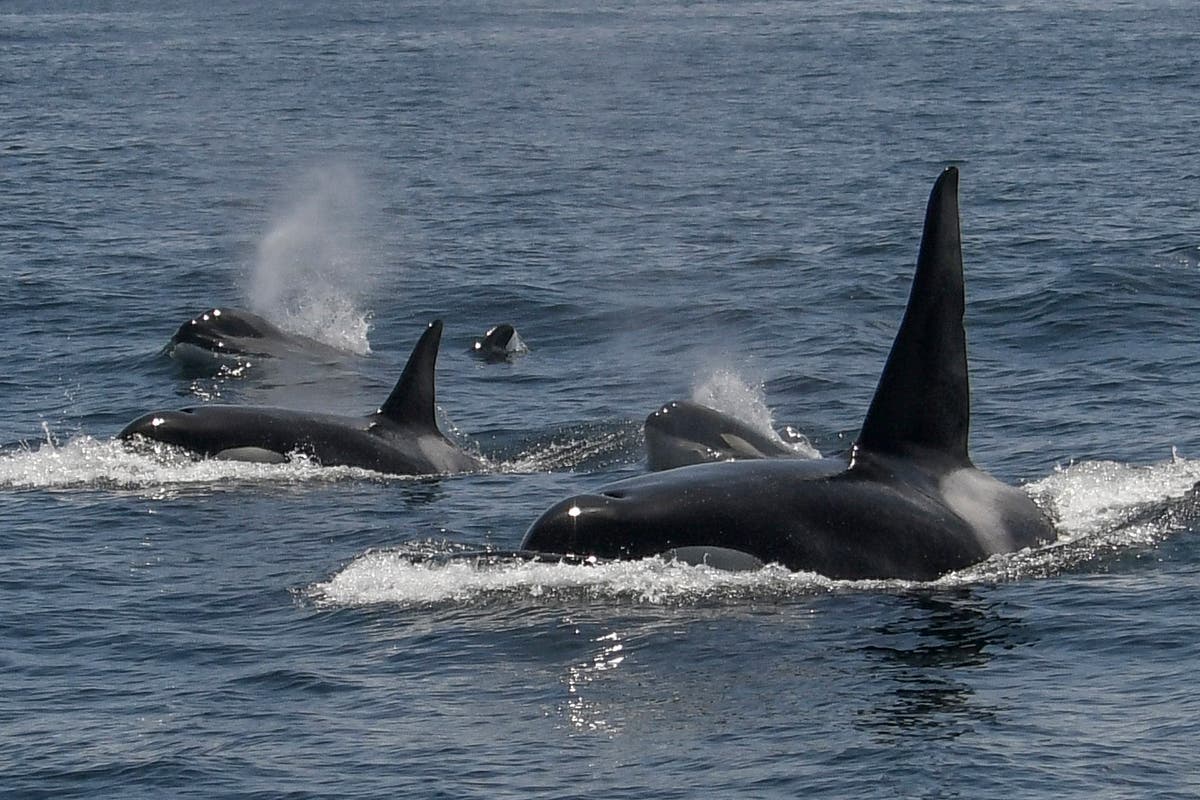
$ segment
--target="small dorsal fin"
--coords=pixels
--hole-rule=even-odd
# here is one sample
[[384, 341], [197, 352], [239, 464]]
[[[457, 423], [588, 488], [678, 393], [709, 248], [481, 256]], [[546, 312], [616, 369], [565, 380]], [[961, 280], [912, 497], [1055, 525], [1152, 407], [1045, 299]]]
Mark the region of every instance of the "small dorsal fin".
[[430, 324], [417, 343], [395, 387], [377, 413], [395, 424], [437, 429], [435, 405], [435, 367], [443, 325], [439, 319]]
[[970, 401], [963, 320], [965, 306], [958, 196], [958, 169], [949, 167], [937, 178], [928, 203], [916, 271], [906, 311], [860, 432], [857, 447], [868, 451], [901, 455], [935, 453], [969, 464], [967, 445]]

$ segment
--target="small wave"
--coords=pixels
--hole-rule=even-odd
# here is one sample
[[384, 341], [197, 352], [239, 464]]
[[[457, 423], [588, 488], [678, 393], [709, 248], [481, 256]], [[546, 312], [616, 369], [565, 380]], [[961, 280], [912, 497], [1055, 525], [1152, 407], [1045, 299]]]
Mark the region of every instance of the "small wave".
[[101, 440], [81, 435], [61, 444], [49, 441], [37, 447], [22, 447], [0, 455], [0, 487], [11, 489], [103, 489], [130, 490], [211, 485], [225, 483], [255, 483], [292, 484], [311, 481], [334, 482], [349, 480], [385, 480], [402, 479], [358, 468], [344, 467], [323, 467], [299, 456], [284, 464], [264, 464], [196, 458], [177, 448], [155, 443], [131, 449], [119, 440]]
[[1118, 529], [1148, 507], [1184, 497], [1200, 480], [1200, 462], [1173, 455], [1169, 460], [1153, 465], [1132, 465], [1109, 461], [1082, 462], [1058, 468], [1049, 476], [1027, 486], [1028, 491], [1038, 500], [1047, 506], [1060, 525], [1060, 536], [1067, 541], [1093, 536]]
[[[406, 481], [428, 476], [391, 475], [355, 467], [323, 466], [297, 452], [284, 464], [265, 464], [197, 457], [182, 449], [158, 442], [141, 442], [136, 448], [116, 439], [97, 439], [83, 434], [61, 443], [47, 431], [41, 444], [16, 443], [0, 453], [0, 489], [109, 489], [124, 490], [237, 483], [293, 484], [302, 482], [383, 481]], [[481, 461], [485, 472], [518, 474], [607, 467], [636, 461], [640, 456], [640, 428], [631, 423], [582, 427], [562, 432], [550, 439], [527, 447], [515, 455], [486, 454], [439, 411], [442, 429], [454, 442]], [[199, 394], [204, 390], [198, 384], [192, 391]]]
[[929, 582], [894, 579], [841, 580], [810, 572], [794, 571], [772, 564], [757, 570], [729, 571], [654, 557], [638, 560], [582, 564], [574, 562], [541, 562], [501, 558], [494, 561], [466, 559], [444, 560], [414, 558], [410, 551], [370, 551], [356, 558], [325, 581], [314, 583], [302, 592], [306, 599], [323, 608], [354, 607], [386, 604], [409, 608], [527, 601], [542, 602], [610, 601], [659, 606], [691, 606], [718, 603], [779, 602], [821, 594], [861, 592], [898, 592], [953, 588], [1029, 576], [1044, 560], [1043, 549], [1019, 553], [1015, 559], [998, 557]]
[[773, 565], [753, 572], [733, 572], [652, 559], [588, 564], [551, 563], [501, 559], [495, 562], [464, 559], [445, 561], [414, 559], [412, 551], [367, 551], [325, 581], [311, 585], [303, 594], [319, 607], [350, 607], [385, 604], [415, 607], [468, 604], [503, 600], [596, 600], [625, 601], [657, 605], [691, 604], [703, 601], [760, 598], [768, 594], [788, 596], [829, 591], [839, 583], [812, 573], [796, 573]]
[[1089, 567], [1104, 559], [1156, 544], [1196, 519], [1200, 508], [1192, 490], [1200, 476], [1200, 462], [1176, 458], [1160, 464], [1140, 467], [1109, 462], [1086, 462], [1063, 468], [1025, 488], [1059, 520], [1060, 539], [1052, 544], [996, 556], [928, 582], [897, 580], [834, 580], [811, 572], [795, 572], [773, 565], [755, 571], [731, 572], [651, 558], [642, 560], [588, 564], [535, 562], [516, 559], [432, 559], [428, 556], [456, 552], [448, 546], [367, 551], [324, 581], [309, 586], [302, 594], [319, 607], [348, 607], [387, 604], [409, 607], [489, 603], [497, 600], [547, 602], [606, 601], [675, 606], [711, 603], [767, 602], [834, 592], [898, 592], [939, 590], [1047, 577]]

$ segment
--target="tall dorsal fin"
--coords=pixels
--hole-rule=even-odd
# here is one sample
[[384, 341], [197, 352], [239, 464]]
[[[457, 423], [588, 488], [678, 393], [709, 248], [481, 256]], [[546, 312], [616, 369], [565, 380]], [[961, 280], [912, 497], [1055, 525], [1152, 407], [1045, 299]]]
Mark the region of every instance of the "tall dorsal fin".
[[967, 447], [970, 407], [964, 326], [964, 290], [958, 196], [958, 169], [949, 167], [938, 177], [929, 199], [915, 275], [906, 311], [859, 435], [857, 446], [867, 451], [895, 454], [936, 453], [970, 464]]
[[395, 424], [437, 429], [435, 405], [435, 368], [443, 325], [439, 319], [430, 324], [417, 343], [396, 385], [377, 413]]

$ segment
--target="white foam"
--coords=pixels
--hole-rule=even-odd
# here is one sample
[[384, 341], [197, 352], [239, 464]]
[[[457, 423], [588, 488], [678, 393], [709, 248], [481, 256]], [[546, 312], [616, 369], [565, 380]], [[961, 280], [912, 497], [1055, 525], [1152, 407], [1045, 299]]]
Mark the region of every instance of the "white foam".
[[320, 606], [473, 604], [503, 599], [554, 603], [575, 600], [610, 600], [656, 605], [685, 605], [714, 602], [770, 601], [830, 592], [908, 591], [917, 588], [949, 588], [1052, 576], [1112, 553], [1153, 544], [1173, 532], [1152, 515], [1149, 520], [1130, 519], [1139, 509], [1183, 498], [1200, 478], [1200, 462], [1175, 458], [1152, 466], [1134, 466], [1105, 462], [1087, 462], [1063, 468], [1025, 489], [1059, 519], [1060, 540], [1053, 544], [1000, 555], [926, 583], [901, 580], [841, 581], [771, 565], [760, 570], [731, 572], [652, 559], [587, 565], [503, 560], [487, 563], [470, 560], [413, 560], [413, 550], [373, 551], [360, 555], [326, 580], [309, 586], [305, 596]]
[[1059, 522], [1061, 536], [1071, 539], [1102, 533], [1125, 520], [1132, 511], [1147, 504], [1183, 497], [1200, 479], [1200, 461], [1185, 459], [1173, 454], [1169, 460], [1151, 465], [1132, 465], [1109, 461], [1090, 461], [1057, 467], [1052, 474], [1026, 487], [1033, 496], [1046, 504]]
[[[414, 562], [412, 551], [371, 551], [353, 560], [327, 580], [313, 584], [305, 594], [321, 606], [354, 606], [381, 603], [408, 605], [487, 602], [499, 597], [554, 602], [564, 599], [598, 599], [669, 605], [770, 600], [834, 591], [904, 591], [916, 586], [952, 587], [1053, 575], [1115, 552], [1154, 545], [1189, 521], [1189, 505], [1170, 505], [1187, 496], [1200, 477], [1200, 462], [1175, 457], [1155, 465], [1137, 466], [1108, 462], [1084, 462], [1063, 467], [1025, 488], [1058, 519], [1060, 535], [1058, 543], [997, 556], [924, 585], [898, 580], [840, 581], [770, 566], [758, 571], [730, 572], [657, 560], [586, 565], [509, 561], [486, 563], [462, 560]], [[324, 468], [300, 458], [284, 465], [196, 459], [165, 445], [133, 450], [118, 441], [79, 436], [60, 444], [48, 432], [44, 444], [0, 454], [0, 486], [9, 489], [89, 489], [149, 492], [159, 498], [182, 488], [244, 483], [288, 484], [311, 482], [403, 480], [356, 468]], [[1184, 510], [1181, 519], [1161, 511]]]
[[384, 603], [411, 606], [470, 603], [501, 597], [512, 599], [593, 599], [626, 600], [655, 605], [684, 603], [749, 595], [758, 596], [771, 591], [787, 594], [825, 592], [836, 583], [812, 573], [796, 573], [774, 566], [751, 572], [730, 572], [654, 559], [586, 565], [508, 560], [483, 565], [470, 560], [415, 561], [404, 551], [375, 551], [356, 558], [331, 577], [308, 588], [307, 596], [321, 606], [358, 606]]
[[177, 448], [159, 444], [132, 449], [119, 440], [100, 440], [82, 435], [59, 445], [52, 441], [0, 455], [0, 487], [15, 489], [103, 489], [136, 490], [208, 485], [231, 482], [276, 483], [288, 484], [306, 481], [380, 480], [386, 477], [372, 471], [346, 467], [322, 467], [298, 456], [284, 465], [193, 458]]

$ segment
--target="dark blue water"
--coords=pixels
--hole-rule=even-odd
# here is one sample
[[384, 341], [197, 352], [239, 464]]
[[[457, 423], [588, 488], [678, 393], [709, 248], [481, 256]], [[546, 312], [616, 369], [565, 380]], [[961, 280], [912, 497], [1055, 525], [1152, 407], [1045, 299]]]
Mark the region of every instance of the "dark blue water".
[[[1200, 512], [1189, 489], [1200, 477], [1200, 257], [1200, 50], [1191, 3], [664, 3], [217, 3], [0, 3], [0, 443], [0, 793], [6, 797], [979, 797], [1193, 797], [1199, 792]], [[763, 425], [792, 425], [829, 453], [853, 440], [903, 308], [929, 185], [948, 163], [961, 167], [976, 463], [1045, 501], [1060, 517], [1061, 545], [995, 559], [930, 584], [844, 583], [776, 570], [736, 575], [654, 562], [600, 567], [412, 565], [411, 553], [518, 544], [527, 524], [559, 497], [645, 470], [639, 423], [659, 402], [696, 395]], [[487, 475], [401, 480], [350, 469], [188, 462], [127, 453], [110, 438], [146, 409], [229, 400], [365, 413], [381, 402], [427, 321], [447, 321], [438, 378], [445, 425], [491, 460]], [[244, 305], [346, 352], [335, 362], [258, 364], [218, 375], [185, 370], [159, 352], [176, 325], [211, 304]], [[511, 364], [483, 365], [464, 353], [473, 338], [503, 320], [516, 324], [531, 351]]]

